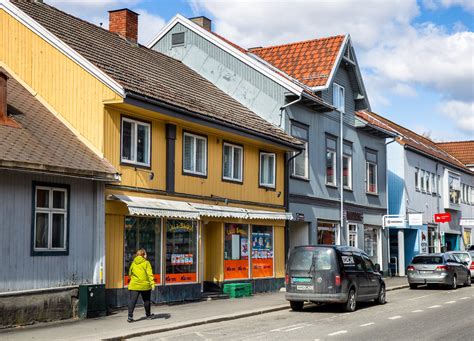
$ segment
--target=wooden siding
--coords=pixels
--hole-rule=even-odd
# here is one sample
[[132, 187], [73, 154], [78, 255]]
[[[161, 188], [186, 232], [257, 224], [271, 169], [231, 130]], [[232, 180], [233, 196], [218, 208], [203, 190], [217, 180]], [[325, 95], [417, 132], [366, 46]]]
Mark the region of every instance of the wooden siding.
[[[99, 276], [98, 272], [104, 256], [103, 243], [104, 231], [101, 216], [103, 216], [103, 185], [99, 183], [95, 184], [91, 181], [4, 171], [0, 171], [0, 215], [1, 219], [0, 228], [0, 257], [2, 264], [2, 273], [0, 283], [0, 292], [47, 288], [96, 282]], [[69, 248], [69, 255], [55, 256], [31, 256], [32, 224], [33, 181], [70, 185]]]
[[274, 268], [276, 278], [280, 278], [285, 277], [285, 241], [284, 243], [285, 237], [284, 226], [274, 226]]
[[124, 233], [125, 215], [117, 215], [107, 214], [105, 221], [106, 256], [106, 288], [123, 288], [123, 272], [124, 266], [123, 262], [124, 256]]
[[66, 120], [74, 129], [80, 135], [93, 146], [95, 151], [103, 153], [103, 101], [121, 100], [119, 96], [73, 61], [4, 11], [0, 10], [0, 61], [0, 66], [6, 66], [9, 71], [13, 72], [31, 88], [37, 93], [38, 98], [43, 100]]

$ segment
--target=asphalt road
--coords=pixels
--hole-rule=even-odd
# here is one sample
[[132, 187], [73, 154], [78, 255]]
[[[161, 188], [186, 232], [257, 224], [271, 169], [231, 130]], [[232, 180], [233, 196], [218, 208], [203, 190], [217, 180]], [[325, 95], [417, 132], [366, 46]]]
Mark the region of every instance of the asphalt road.
[[141, 337], [137, 340], [254, 340], [474, 340], [474, 287], [461, 287], [454, 290], [420, 288], [416, 290], [403, 289], [387, 293], [387, 304], [381, 306], [368, 303], [360, 305], [355, 313], [342, 313], [337, 306], [318, 305], [307, 305], [302, 313], [288, 310], [225, 322], [201, 326]]

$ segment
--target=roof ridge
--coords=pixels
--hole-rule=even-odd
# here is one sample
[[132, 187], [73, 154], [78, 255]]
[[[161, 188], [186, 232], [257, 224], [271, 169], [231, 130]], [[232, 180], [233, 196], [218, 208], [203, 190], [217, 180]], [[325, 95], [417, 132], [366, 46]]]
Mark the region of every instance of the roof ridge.
[[472, 140], [463, 140], [453, 141], [449, 141], [437, 142], [437, 144], [447, 144], [464, 143], [474, 143], [474, 139]]
[[254, 48], [251, 49], [251, 52], [264, 50], [267, 49], [275, 48], [293, 45], [297, 44], [301, 44], [318, 41], [331, 39], [339, 37], [344, 37], [344, 38], [348, 36], [348, 34], [340, 34], [338, 35], [330, 36], [328, 37], [316, 38], [300, 41], [290, 43], [275, 45], [271, 45], [266, 47]]

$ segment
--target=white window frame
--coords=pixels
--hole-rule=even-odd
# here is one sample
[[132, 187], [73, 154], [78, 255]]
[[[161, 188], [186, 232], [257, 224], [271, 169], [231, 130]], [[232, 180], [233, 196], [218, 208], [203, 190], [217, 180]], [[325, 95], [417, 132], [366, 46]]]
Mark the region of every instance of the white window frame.
[[415, 180], [416, 180], [415, 184], [415, 188], [418, 190], [420, 190], [420, 169], [417, 167], [415, 167]]
[[431, 180], [430, 178], [431, 183], [431, 186], [432, 194], [436, 194], [437, 192], [436, 175], [437, 174], [431, 174]]
[[[259, 155], [259, 186], [262, 187], [271, 188], [275, 188], [276, 186], [276, 155], [275, 153], [267, 152], [260, 152]], [[273, 183], [262, 183], [262, 168], [263, 166], [262, 157], [273, 157], [274, 160], [273, 165], [273, 171], [272, 169], [273, 175]]]
[[420, 170], [420, 180], [421, 180], [420, 185], [420, 189], [423, 193], [424, 192], [426, 191], [425, 186], [425, 172], [424, 170]]
[[333, 104], [335, 108], [343, 113], [345, 113], [345, 88], [337, 83], [333, 83]]
[[[304, 156], [304, 175], [296, 174], [296, 156], [292, 161], [292, 166], [291, 164], [292, 173], [292, 177], [308, 180], [309, 178], [309, 127], [302, 124], [298, 124], [297, 122], [292, 122], [291, 128], [292, 130], [293, 126], [299, 129], [306, 130], [307, 134], [307, 139], [304, 139], [300, 137], [294, 136], [292, 133], [292, 136], [298, 139], [302, 142], [304, 143], [304, 149], [302, 152]], [[297, 152], [294, 152], [293, 155], [297, 155]]]
[[[353, 245], [353, 247], [354, 247], [358, 248], [358, 224], [352, 223], [348, 223], [347, 226], [347, 242], [348, 246], [351, 246], [350, 243], [351, 239], [351, 235], [355, 235], [355, 245]], [[351, 227], [355, 227], [355, 230], [351, 232]]]
[[425, 183], [426, 191], [428, 194], [431, 194], [432, 191], [431, 186], [431, 174], [430, 172], [426, 172], [425, 175], [425, 180], [424, 178]]
[[[324, 156], [325, 160], [325, 184], [328, 186], [337, 186], [337, 143], [337, 139], [330, 136], [326, 136], [326, 147]], [[329, 153], [333, 154], [332, 162], [333, 174], [333, 182], [328, 182], [327, 169], [328, 164], [327, 155]], [[332, 140], [335, 144], [336, 145], [335, 149], [328, 147], [328, 140]]]
[[[63, 252], [68, 250], [68, 210], [69, 204], [68, 189], [63, 187], [55, 187], [36, 185], [34, 188], [34, 223], [33, 244], [33, 252]], [[48, 248], [42, 248], [36, 247], [37, 221], [37, 213], [41, 213], [48, 214]], [[52, 248], [53, 214], [60, 214], [64, 215], [64, 233], [63, 248]], [[44, 190], [49, 192], [48, 197], [49, 201], [48, 208], [40, 207], [37, 206], [37, 194], [38, 190]], [[64, 208], [53, 208], [53, 192], [64, 192]]]
[[[242, 146], [233, 144], [226, 142], [223, 143], [222, 158], [222, 175], [223, 179], [230, 181], [238, 182], [242, 182], [243, 180], [243, 166], [244, 150]], [[226, 147], [230, 147], [231, 149], [230, 167], [231, 173], [231, 177], [226, 177], [224, 174], [224, 165], [225, 161], [224, 156], [224, 151]], [[236, 178], [234, 172], [234, 153], [235, 149], [240, 150], [241, 154], [240, 167], [240, 178]]]
[[[344, 189], [348, 189], [351, 190], [352, 188], [352, 157], [351, 155], [343, 154], [343, 159], [345, 158], [349, 159], [348, 168], [349, 172], [348, 175], [348, 179], [349, 185], [345, 185], [343, 184]], [[343, 165], [342, 166], [343, 168]], [[344, 171], [344, 168], [343, 169]]]
[[[127, 117], [122, 117], [121, 122], [121, 152], [120, 150], [121, 163], [127, 164], [138, 165], [148, 167], [150, 167], [151, 161], [151, 127], [150, 123], [132, 119]], [[147, 162], [143, 163], [137, 161], [137, 134], [139, 125], [142, 126], [147, 127], [148, 131], [147, 142]], [[123, 142], [124, 144], [123, 137], [123, 122], [127, 122], [132, 124], [132, 136], [131, 140], [132, 145], [131, 146], [132, 160], [130, 160], [123, 158], [123, 151], [124, 147]]]
[[[202, 176], [207, 176], [207, 162], [208, 154], [207, 137], [186, 132], [183, 132], [183, 144], [182, 148], [183, 152], [182, 159], [182, 165], [183, 173], [188, 174]], [[185, 149], [185, 140], [186, 136], [191, 137], [194, 145], [194, 152], [191, 156], [192, 162], [192, 169], [185, 169], [185, 157], [184, 153]], [[200, 172], [196, 171], [196, 162], [197, 154], [196, 141], [200, 140], [204, 141], [205, 150], [204, 155], [204, 172]]]

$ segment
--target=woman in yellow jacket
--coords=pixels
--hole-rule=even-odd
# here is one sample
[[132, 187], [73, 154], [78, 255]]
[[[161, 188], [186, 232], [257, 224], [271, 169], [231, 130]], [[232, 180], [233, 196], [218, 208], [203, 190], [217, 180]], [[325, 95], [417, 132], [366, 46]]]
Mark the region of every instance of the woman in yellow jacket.
[[153, 316], [151, 313], [151, 291], [154, 290], [155, 286], [154, 278], [152, 268], [150, 263], [147, 259], [147, 255], [145, 249], [139, 249], [136, 253], [136, 255], [130, 267], [129, 271], [130, 281], [128, 287], [129, 292], [128, 313], [128, 322], [133, 322], [133, 314], [139, 294], [141, 295], [144, 305], [147, 319], [151, 319]]

